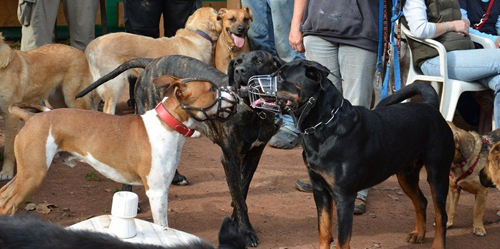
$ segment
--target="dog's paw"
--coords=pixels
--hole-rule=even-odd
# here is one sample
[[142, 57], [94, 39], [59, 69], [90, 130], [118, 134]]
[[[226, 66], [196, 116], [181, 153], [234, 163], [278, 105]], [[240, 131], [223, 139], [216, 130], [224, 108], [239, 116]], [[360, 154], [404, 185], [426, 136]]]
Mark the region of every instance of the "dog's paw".
[[486, 231], [484, 227], [474, 227], [473, 229], [473, 233], [478, 236], [482, 237], [486, 235]]
[[260, 243], [258, 238], [254, 230], [252, 229], [244, 229], [240, 228], [240, 232], [243, 236], [244, 237], [246, 246], [253, 247], [257, 247], [259, 244]]
[[0, 180], [10, 180], [12, 179], [14, 174], [13, 173], [0, 171]]
[[409, 233], [406, 238], [406, 242], [411, 243], [416, 243], [420, 244], [424, 242], [424, 235], [418, 235], [418, 232], [416, 231], [412, 231], [414, 232]]

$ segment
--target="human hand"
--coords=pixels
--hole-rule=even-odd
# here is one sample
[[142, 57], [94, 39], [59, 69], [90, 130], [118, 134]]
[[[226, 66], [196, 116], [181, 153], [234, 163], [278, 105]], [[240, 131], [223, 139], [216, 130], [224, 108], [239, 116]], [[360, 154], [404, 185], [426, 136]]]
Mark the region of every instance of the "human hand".
[[452, 31], [465, 35], [469, 35], [469, 27], [468, 23], [464, 20], [458, 20], [449, 22], [448, 23], [450, 27], [450, 31]]
[[306, 51], [305, 50], [303, 44], [303, 38], [302, 33], [298, 27], [294, 28], [295, 27], [291, 27], [289, 37], [289, 42], [292, 48], [297, 51], [302, 53]]
[[498, 40], [495, 41], [495, 46], [498, 48], [500, 48], [500, 37], [496, 39]]

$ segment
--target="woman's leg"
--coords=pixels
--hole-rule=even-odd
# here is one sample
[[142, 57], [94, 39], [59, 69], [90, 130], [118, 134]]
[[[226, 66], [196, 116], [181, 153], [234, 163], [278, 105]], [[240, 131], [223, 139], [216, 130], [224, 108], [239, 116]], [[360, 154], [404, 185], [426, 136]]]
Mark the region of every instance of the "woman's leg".
[[[448, 52], [447, 56], [448, 78], [465, 81], [473, 81], [500, 74], [500, 49], [475, 49], [471, 50], [461, 50]], [[426, 75], [436, 76], [440, 76], [439, 57], [434, 57], [424, 62], [421, 67], [422, 72]]]

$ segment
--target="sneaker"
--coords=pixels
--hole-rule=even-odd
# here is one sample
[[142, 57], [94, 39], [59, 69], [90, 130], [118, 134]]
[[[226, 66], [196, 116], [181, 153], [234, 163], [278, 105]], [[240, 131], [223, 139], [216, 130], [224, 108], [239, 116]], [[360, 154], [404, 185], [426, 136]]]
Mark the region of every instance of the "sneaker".
[[303, 178], [305, 179], [300, 179], [296, 181], [296, 188], [300, 191], [312, 193], [313, 191], [310, 179], [308, 178]]
[[272, 147], [282, 149], [292, 149], [296, 147], [299, 143], [299, 138], [298, 134], [295, 133], [286, 128], [280, 128], [278, 132], [271, 138], [268, 144]]
[[354, 214], [357, 215], [364, 214], [366, 211], [366, 205], [364, 200], [360, 199], [356, 199], [355, 201]]

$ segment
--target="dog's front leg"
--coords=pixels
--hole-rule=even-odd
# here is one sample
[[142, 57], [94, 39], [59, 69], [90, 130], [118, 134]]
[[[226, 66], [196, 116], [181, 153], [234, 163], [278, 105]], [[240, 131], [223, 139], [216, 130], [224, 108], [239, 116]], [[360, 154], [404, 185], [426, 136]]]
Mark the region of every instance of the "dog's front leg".
[[311, 179], [313, 189], [313, 193], [317, 211], [318, 218], [319, 244], [319, 249], [329, 249], [331, 244], [333, 241], [332, 229], [333, 209], [333, 198], [328, 189], [328, 185], [324, 182], [323, 178], [319, 175], [310, 170], [309, 171], [309, 175]]
[[164, 227], [168, 227], [168, 219], [167, 215], [168, 205], [168, 195], [170, 182], [167, 186], [162, 189], [160, 188], [152, 187], [146, 191], [146, 195], [148, 196], [152, 215], [153, 217], [154, 223], [160, 225]]
[[4, 155], [4, 160], [2, 170], [0, 173], [0, 180], [8, 180], [13, 178], [14, 172], [15, 163], [14, 142], [16, 136], [18, 132], [19, 118], [7, 112], [4, 117], [5, 119], [5, 132]]
[[335, 191], [334, 189], [334, 196], [336, 204], [337, 216], [337, 239], [336, 248], [339, 249], [341, 248], [344, 249], [350, 248], [350, 243], [352, 230], [354, 210], [354, 206], [356, 194], [347, 194], [339, 190]]
[[243, 195], [241, 179], [241, 161], [238, 157], [238, 155], [231, 151], [235, 149], [230, 146], [221, 146], [223, 153], [221, 160], [225, 171], [226, 178], [232, 199], [233, 214], [232, 217], [237, 224], [240, 232], [245, 239], [246, 245], [254, 247], [258, 245], [259, 241], [255, 231], [251, 225], [249, 220], [247, 206]]
[[482, 187], [482, 186], [478, 180], [477, 182], [475, 182], [477, 186], [476, 187], [477, 191], [475, 194], [474, 216], [473, 223], [473, 233], [478, 236], [484, 236], [486, 235], [486, 231], [484, 226], [483, 219], [487, 197], [489, 190], [486, 188]]

